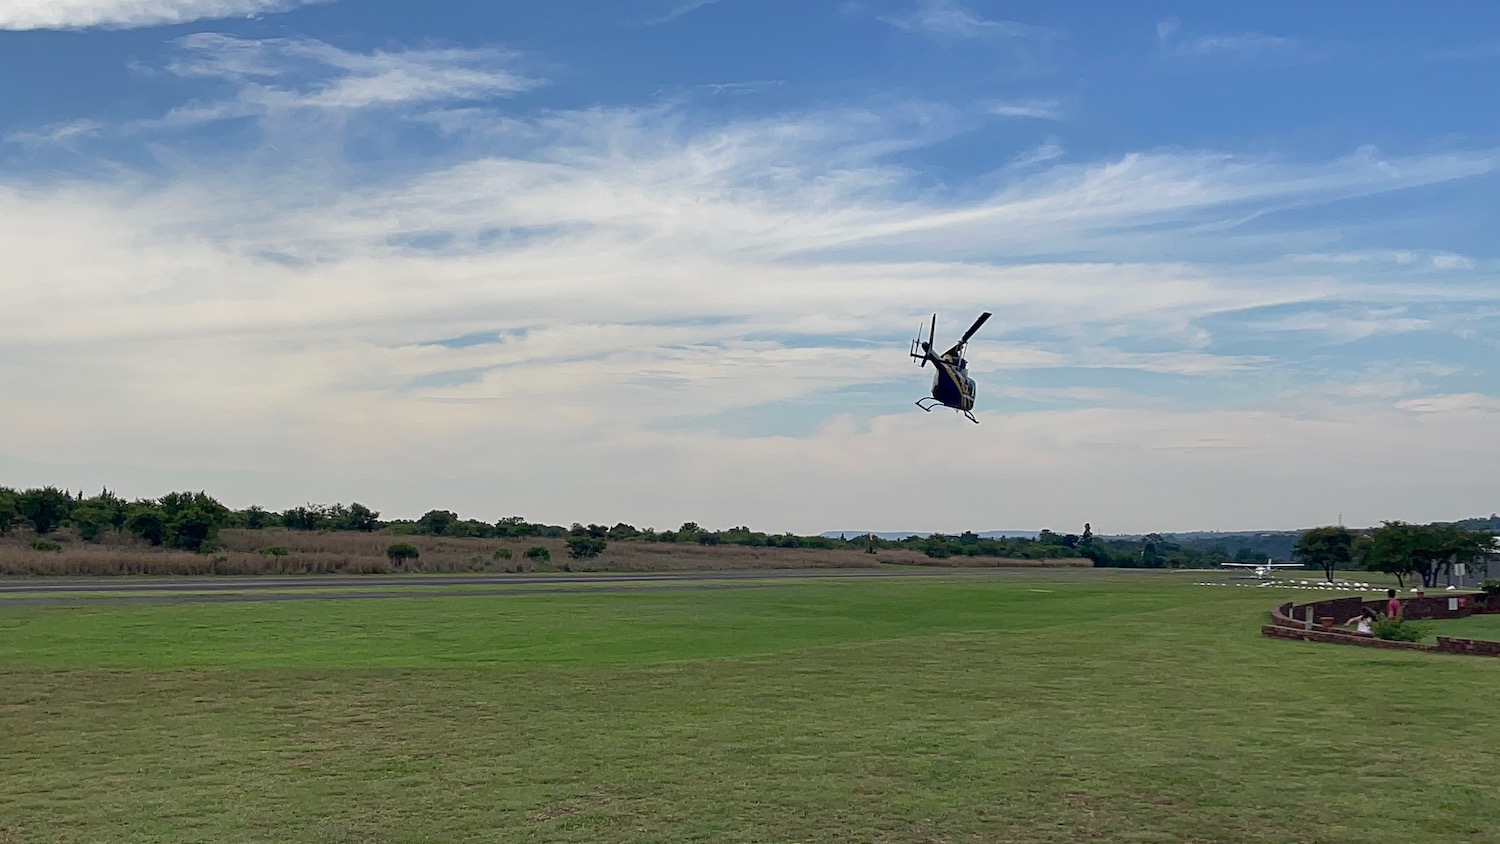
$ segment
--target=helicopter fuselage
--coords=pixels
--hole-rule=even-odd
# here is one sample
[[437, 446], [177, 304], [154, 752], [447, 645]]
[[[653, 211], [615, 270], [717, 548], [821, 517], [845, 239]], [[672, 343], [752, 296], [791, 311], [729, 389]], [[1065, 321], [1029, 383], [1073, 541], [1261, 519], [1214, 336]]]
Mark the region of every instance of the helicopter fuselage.
[[970, 411], [974, 407], [976, 392], [975, 382], [967, 375], [966, 362], [961, 359], [953, 360], [933, 356], [932, 359], [936, 366], [931, 392], [932, 398], [945, 406], [962, 411]]

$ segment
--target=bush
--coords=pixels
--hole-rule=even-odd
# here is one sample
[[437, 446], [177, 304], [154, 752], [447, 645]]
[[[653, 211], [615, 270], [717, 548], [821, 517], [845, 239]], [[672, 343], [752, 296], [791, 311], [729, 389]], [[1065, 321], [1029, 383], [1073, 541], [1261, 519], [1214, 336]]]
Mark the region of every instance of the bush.
[[279, 545], [260, 549], [259, 554], [275, 557], [280, 557], [285, 556], [289, 553], [287, 548]]
[[540, 546], [534, 546], [524, 551], [524, 556], [529, 559], [544, 561], [550, 560], [550, 553], [547, 548]]
[[513, 555], [511, 550], [507, 548], [501, 548], [503, 549], [498, 549], [493, 552], [493, 559], [498, 560], [508, 560], [512, 559]]
[[1390, 618], [1379, 618], [1372, 625], [1372, 633], [1376, 638], [1393, 641], [1414, 642], [1421, 642], [1430, 633], [1431, 625]]
[[30, 544], [31, 548], [38, 551], [61, 551], [62, 546], [58, 543], [54, 541], [45, 539], [35, 539]]
[[1500, 596], [1500, 579], [1492, 579], [1484, 580], [1482, 587], [1486, 594], [1492, 596]]
[[419, 549], [408, 543], [396, 543], [389, 546], [386, 553], [388, 557], [395, 566], [402, 567], [407, 561], [419, 559], [420, 554]]
[[604, 539], [584, 536], [567, 539], [567, 543], [569, 556], [575, 559], [594, 558], [605, 549], [607, 543]]

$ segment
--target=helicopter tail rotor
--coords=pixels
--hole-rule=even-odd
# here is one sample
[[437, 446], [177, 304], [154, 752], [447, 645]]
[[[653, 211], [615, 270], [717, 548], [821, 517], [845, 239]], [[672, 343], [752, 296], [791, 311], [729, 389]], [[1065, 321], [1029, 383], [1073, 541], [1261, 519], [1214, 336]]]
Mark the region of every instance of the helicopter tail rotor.
[[[912, 344], [911, 357], [919, 359], [919, 366], [924, 368], [931, 351], [933, 341], [935, 337], [935, 330], [936, 314], [934, 314], [929, 332], [929, 339], [925, 342], [920, 340], [920, 326], [917, 339]], [[921, 354], [917, 354], [920, 348]]]

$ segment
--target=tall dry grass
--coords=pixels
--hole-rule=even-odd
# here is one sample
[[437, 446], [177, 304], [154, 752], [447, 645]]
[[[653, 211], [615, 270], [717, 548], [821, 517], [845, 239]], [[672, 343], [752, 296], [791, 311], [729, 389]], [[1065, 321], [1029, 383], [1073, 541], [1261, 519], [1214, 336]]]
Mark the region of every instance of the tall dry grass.
[[[377, 574], [397, 572], [508, 572], [550, 570], [581, 572], [650, 572], [760, 570], [823, 568], [870, 568], [885, 564], [964, 567], [991, 566], [1090, 566], [1089, 560], [1017, 560], [957, 557], [938, 561], [915, 551], [883, 550], [874, 556], [860, 551], [612, 541], [600, 556], [590, 559], [569, 559], [565, 540], [536, 538], [488, 539], [393, 535], [389, 533], [309, 532], [278, 529], [222, 531], [218, 551], [202, 554], [152, 547], [127, 534], [111, 531], [89, 543], [67, 529], [47, 537], [61, 545], [61, 551], [41, 551], [30, 548], [31, 536], [20, 532], [0, 539], [0, 575], [75, 576], [104, 575], [234, 575]], [[399, 541], [417, 547], [420, 557], [398, 570], [386, 556], [386, 548]], [[548, 549], [551, 563], [537, 563], [522, 556], [533, 545]], [[510, 549], [511, 559], [496, 559], [496, 550]], [[285, 548], [284, 556], [261, 553], [268, 548]]]

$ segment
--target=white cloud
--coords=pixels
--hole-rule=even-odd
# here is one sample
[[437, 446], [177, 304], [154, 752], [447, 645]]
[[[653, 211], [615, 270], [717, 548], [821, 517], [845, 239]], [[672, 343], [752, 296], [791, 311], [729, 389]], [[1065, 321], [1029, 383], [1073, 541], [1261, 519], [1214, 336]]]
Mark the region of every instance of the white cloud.
[[1382, 308], [1343, 308], [1335, 312], [1305, 311], [1285, 316], [1273, 321], [1256, 321], [1249, 326], [1259, 330], [1285, 332], [1308, 332], [1326, 335], [1337, 342], [1350, 342], [1378, 335], [1423, 331], [1434, 327], [1431, 320], [1410, 316], [1407, 309], [1402, 307]]
[[1476, 393], [1463, 393], [1431, 396], [1406, 400], [1396, 404], [1400, 409], [1422, 414], [1437, 413], [1453, 413], [1478, 412], [1487, 414], [1500, 413], [1500, 397]]
[[1045, 31], [1039, 27], [1014, 21], [989, 19], [977, 15], [956, 0], [918, 0], [915, 8], [903, 14], [880, 16], [879, 20], [903, 30], [936, 36], [965, 39], [981, 38], [1034, 36]]
[[1268, 53], [1283, 53], [1297, 50], [1301, 45], [1296, 39], [1253, 32], [1230, 34], [1193, 34], [1184, 32], [1180, 22], [1175, 17], [1159, 20], [1156, 27], [1158, 45], [1162, 52], [1182, 56], [1206, 56], [1216, 54], [1254, 55]]
[[991, 104], [985, 110], [990, 114], [1002, 117], [1035, 118], [1041, 119], [1058, 120], [1062, 119], [1063, 113], [1060, 103], [1055, 100], [1021, 100], [1023, 101], [1002, 102]]
[[1358, 252], [1324, 253], [1308, 253], [1289, 256], [1291, 260], [1309, 263], [1352, 264], [1386, 264], [1404, 267], [1430, 269], [1444, 271], [1474, 269], [1477, 265], [1473, 258], [1449, 252], [1428, 253], [1409, 249], [1393, 250], [1374, 250]]
[[718, 3], [721, 0], [686, 0], [675, 5], [665, 13], [647, 21], [647, 25], [657, 25], [667, 23], [705, 7]]
[[1169, 43], [1175, 36], [1180, 29], [1180, 21], [1174, 18], [1166, 18], [1158, 21], [1156, 28], [1158, 43], [1162, 50], [1166, 50]]
[[1013, 169], [1024, 169], [1059, 159], [1065, 155], [1065, 151], [1060, 141], [1056, 137], [1051, 137], [1040, 144], [1016, 157], [1007, 166]]
[[129, 28], [282, 12], [301, 6], [332, 0], [0, 0], [0, 30], [77, 29], [96, 27]]
[[1295, 49], [1299, 45], [1295, 39], [1254, 33], [1245, 33], [1230, 35], [1207, 35], [1194, 38], [1179, 45], [1178, 49], [1181, 53], [1196, 55], [1206, 55], [1216, 53], [1228, 53], [1251, 54], [1280, 51]]
[[1431, 265], [1436, 269], [1443, 270], [1462, 270], [1473, 269], [1476, 265], [1474, 260], [1464, 256], [1448, 253], [1435, 255], [1430, 258]]
[[[280, 109], [307, 108], [336, 110], [512, 95], [537, 87], [541, 81], [512, 70], [519, 57], [510, 52], [491, 49], [425, 49], [390, 52], [357, 53], [308, 39], [247, 40], [203, 32], [180, 41], [188, 56], [173, 63], [170, 70], [180, 75], [219, 78], [243, 84], [234, 103], [219, 106], [234, 115]], [[297, 68], [312, 68], [309, 78], [292, 78]], [[280, 86], [270, 80], [286, 80]]]

